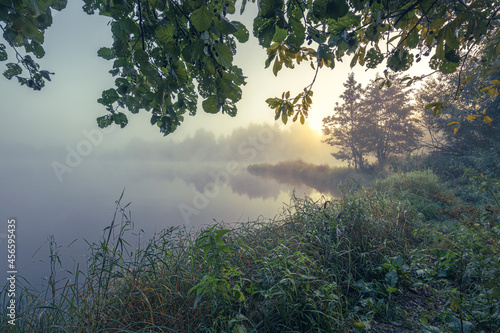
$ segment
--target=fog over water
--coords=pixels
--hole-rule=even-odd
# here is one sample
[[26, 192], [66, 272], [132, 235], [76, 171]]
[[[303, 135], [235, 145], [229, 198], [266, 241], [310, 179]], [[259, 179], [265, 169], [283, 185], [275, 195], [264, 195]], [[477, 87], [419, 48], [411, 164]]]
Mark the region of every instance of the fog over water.
[[[111, 223], [115, 208], [115, 203], [124, 189], [122, 205], [132, 202], [129, 207], [136, 230], [144, 230], [146, 238], [169, 226], [184, 226], [195, 229], [203, 224], [218, 222], [241, 222], [273, 217], [279, 213], [284, 204], [288, 204], [293, 190], [299, 196], [316, 194], [315, 190], [306, 186], [293, 186], [250, 175], [247, 170], [248, 164], [267, 163], [299, 159], [320, 163], [332, 162], [330, 147], [322, 143], [318, 134], [306, 126], [294, 125], [288, 131], [267, 125], [251, 125], [233, 131], [232, 135], [220, 136], [205, 130], [199, 130], [190, 137], [177, 141], [167, 138], [162, 142], [153, 142], [136, 138], [119, 150], [105, 144], [120, 128], [105, 134], [98, 129], [90, 129], [76, 143], [38, 148], [22, 143], [0, 146], [0, 174], [10, 176], [1, 178], [0, 210], [17, 221], [17, 261], [19, 274], [29, 277], [35, 283], [50, 274], [48, 262], [49, 255], [47, 239], [54, 234], [65, 268], [73, 268], [73, 259], [85, 263], [85, 238], [90, 242], [98, 242], [104, 228]], [[6, 234], [0, 233], [0, 246], [5, 246]], [[79, 240], [67, 248], [75, 239]]]

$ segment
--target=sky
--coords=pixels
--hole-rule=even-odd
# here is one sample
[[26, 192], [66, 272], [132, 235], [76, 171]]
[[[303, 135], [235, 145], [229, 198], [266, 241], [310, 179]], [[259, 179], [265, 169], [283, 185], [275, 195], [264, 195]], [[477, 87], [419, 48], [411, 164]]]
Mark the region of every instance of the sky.
[[[33, 251], [53, 233], [62, 245], [83, 237], [96, 241], [111, 220], [115, 209], [114, 203], [125, 189], [123, 203], [132, 202], [131, 209], [138, 228], [154, 232], [171, 225], [185, 225], [190, 227], [213, 221], [243, 221], [260, 217], [272, 218], [290, 199], [293, 188], [251, 176], [245, 171], [246, 165], [253, 163], [276, 163], [283, 160], [301, 159], [310, 163], [339, 165], [330, 155], [331, 147], [321, 142], [320, 132], [323, 118], [331, 113], [350, 71], [348, 62], [338, 63], [334, 70], [321, 69], [315, 84], [313, 106], [305, 126], [290, 121], [286, 126], [274, 120], [274, 113], [264, 101], [290, 89], [293, 96], [311, 82], [315, 72], [307, 64], [293, 70], [283, 69], [275, 78], [270, 69], [264, 70], [266, 53], [252, 36], [247, 44], [240, 45], [235, 60], [248, 78], [243, 90], [243, 98], [237, 105], [239, 114], [234, 118], [221, 114], [206, 114], [200, 109], [195, 117], [186, 116], [185, 121], [175, 133], [164, 138], [156, 126], [150, 126], [150, 114], [144, 111], [136, 115], [126, 112], [130, 123], [123, 129], [112, 127], [104, 132], [97, 128], [96, 118], [107, 113], [97, 101], [102, 91], [112, 87], [115, 79], [108, 73], [113, 63], [97, 57], [98, 48], [112, 44], [108, 17], [88, 16], [81, 10], [82, 2], [71, 0], [66, 9], [54, 15], [54, 24], [46, 31], [44, 47], [47, 54], [39, 62], [43, 68], [56, 73], [43, 89], [36, 92], [0, 76], [0, 218], [4, 220], [14, 217], [18, 220], [19, 264], [26, 271], [36, 272], [32, 262], [47, 254], [46, 248], [33, 257]], [[375, 77], [375, 71], [355, 70], [357, 81], [365, 84]], [[256, 6], [249, 3], [245, 17], [236, 18], [249, 26]], [[0, 246], [5, 246], [6, 224], [0, 224]], [[303, 194], [312, 194], [311, 188], [298, 189]], [[205, 200], [201, 200], [200, 193], [205, 194]], [[1, 72], [6, 63], [0, 63]]]

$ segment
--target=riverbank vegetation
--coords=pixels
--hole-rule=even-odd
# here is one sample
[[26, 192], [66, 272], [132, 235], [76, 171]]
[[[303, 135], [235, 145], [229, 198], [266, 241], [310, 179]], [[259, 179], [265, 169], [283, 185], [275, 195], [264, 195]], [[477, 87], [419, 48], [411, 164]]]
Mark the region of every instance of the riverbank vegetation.
[[[2, 308], [0, 330], [4, 332], [339, 332], [357, 331], [388, 332], [495, 332], [500, 330], [500, 255], [500, 229], [497, 181], [479, 177], [471, 189], [488, 194], [475, 204], [463, 202], [457, 192], [449, 188], [430, 170], [393, 173], [384, 179], [375, 180], [372, 186], [344, 193], [337, 199], [323, 198], [318, 201], [294, 197], [275, 219], [238, 224], [220, 224], [208, 226], [194, 232], [178, 227], [164, 230], [145, 243], [132, 246], [128, 237], [133, 226], [126, 206], [118, 199], [115, 217], [98, 243], [88, 243], [88, 268], [70, 271], [70, 278], [58, 279], [56, 273], [62, 271], [56, 250], [51, 252], [52, 275], [43, 292], [19, 281], [16, 326], [8, 325], [6, 309]], [[8, 296], [4, 288], [1, 296], [4, 302]], [[58, 249], [54, 242], [50, 249]]]

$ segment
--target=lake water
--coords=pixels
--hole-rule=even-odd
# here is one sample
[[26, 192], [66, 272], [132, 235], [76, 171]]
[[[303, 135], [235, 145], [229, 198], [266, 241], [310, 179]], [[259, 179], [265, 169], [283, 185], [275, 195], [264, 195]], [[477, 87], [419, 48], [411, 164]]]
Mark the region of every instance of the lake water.
[[[104, 161], [91, 161], [68, 178], [58, 187], [54, 187], [53, 174], [44, 167], [34, 168], [26, 166], [26, 170], [13, 170], [11, 174], [23, 174], [23, 179], [4, 180], [4, 189], [8, 188], [9, 192], [2, 192], [2, 211], [16, 218], [17, 272], [37, 286], [50, 275], [48, 238], [53, 234], [64, 267], [71, 270], [78, 263], [85, 264], [86, 246], [85, 239], [91, 242], [98, 242], [104, 228], [110, 225], [116, 208], [115, 204], [124, 189], [122, 207], [131, 202], [125, 211], [131, 215], [136, 231], [143, 230], [145, 238], [171, 226], [184, 226], [195, 229], [204, 224], [220, 222], [239, 222], [252, 221], [261, 218], [272, 218], [280, 212], [284, 205], [289, 204], [294, 189], [297, 196], [317, 195], [316, 191], [304, 186], [294, 187], [271, 180], [249, 175], [244, 164], [233, 161], [223, 163], [199, 164], [195, 167], [190, 163], [157, 163], [153, 165], [148, 163], [129, 165], [117, 170], [115, 164]], [[0, 246], [6, 246], [6, 233], [3, 231]]]
[[[145, 239], [171, 226], [184, 226], [189, 229], [198, 229], [202, 224], [244, 222], [275, 217], [290, 200], [293, 190], [298, 198], [306, 195], [319, 197], [317, 191], [306, 186], [287, 184], [249, 174], [246, 167], [251, 164], [268, 163], [300, 158], [318, 163], [329, 156], [329, 150], [319, 139], [305, 129], [286, 131], [264, 125], [251, 125], [224, 137], [216, 137], [212, 132], [200, 131], [182, 141], [147, 142], [140, 139], [134, 139], [120, 146], [117, 135], [98, 133], [96, 128], [81, 132], [80, 139], [63, 145], [36, 147], [32, 144], [12, 143], [0, 146], [0, 209], [4, 222], [0, 226], [0, 247], [3, 254], [7, 247], [7, 219], [16, 218], [16, 268], [19, 276], [24, 276], [37, 287], [50, 276], [50, 255], [48, 238], [54, 239], [64, 268], [72, 270], [79, 262], [85, 270], [87, 248], [85, 241], [98, 243], [105, 228], [111, 224], [116, 208], [115, 202], [123, 192], [122, 206], [132, 203], [126, 208], [137, 231], [142, 230]], [[6, 277], [6, 269], [2, 269], [0, 275]]]

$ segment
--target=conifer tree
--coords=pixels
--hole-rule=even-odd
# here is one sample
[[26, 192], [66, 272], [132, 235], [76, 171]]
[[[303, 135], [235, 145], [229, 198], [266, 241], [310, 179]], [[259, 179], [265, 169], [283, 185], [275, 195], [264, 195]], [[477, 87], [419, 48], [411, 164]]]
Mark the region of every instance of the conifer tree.
[[334, 109], [334, 114], [323, 119], [323, 133], [326, 137], [324, 141], [325, 142], [340, 149], [336, 152], [332, 153], [332, 156], [342, 161], [346, 161], [356, 169], [364, 169], [367, 155], [372, 149], [369, 138], [367, 135], [367, 129], [370, 125], [361, 107], [361, 97], [363, 92], [361, 84], [357, 83], [352, 72], [347, 81], [343, 84], [346, 89], [340, 96], [343, 101], [342, 105], [337, 103]]

